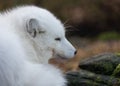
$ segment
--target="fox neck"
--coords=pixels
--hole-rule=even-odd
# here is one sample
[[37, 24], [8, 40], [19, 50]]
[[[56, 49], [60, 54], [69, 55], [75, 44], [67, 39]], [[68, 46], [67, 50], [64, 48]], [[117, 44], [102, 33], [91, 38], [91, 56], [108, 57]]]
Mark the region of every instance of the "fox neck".
[[48, 49], [43, 46], [39, 46], [38, 48], [38, 45], [31, 39], [29, 38], [31, 37], [26, 36], [22, 36], [20, 37], [23, 43], [22, 45], [23, 45], [27, 58], [27, 60], [33, 62], [33, 63], [37, 63], [48, 64], [49, 59], [51, 58], [53, 54], [52, 50]]

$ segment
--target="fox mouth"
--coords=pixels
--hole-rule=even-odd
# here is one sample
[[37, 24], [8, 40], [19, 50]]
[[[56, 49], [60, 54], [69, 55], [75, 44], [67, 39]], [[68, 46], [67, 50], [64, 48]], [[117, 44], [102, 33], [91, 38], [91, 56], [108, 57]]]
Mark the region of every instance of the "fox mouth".
[[56, 59], [68, 60], [69, 59], [64, 56], [59, 54], [57, 54], [55, 53], [54, 49], [52, 50], [53, 54], [53, 58]]
[[54, 49], [52, 50], [53, 54], [53, 58], [50, 59], [50, 61], [53, 61], [59, 63], [63, 63], [67, 61], [68, 61], [68, 57], [67, 59], [65, 56], [55, 53]]
[[53, 61], [56, 63], [64, 63], [68, 61], [69, 59], [64, 56], [62, 56], [58, 54], [56, 55], [52, 58], [52, 62]]
[[69, 59], [64, 56], [62, 56], [58, 54], [57, 54], [55, 58], [64, 60], [68, 60]]

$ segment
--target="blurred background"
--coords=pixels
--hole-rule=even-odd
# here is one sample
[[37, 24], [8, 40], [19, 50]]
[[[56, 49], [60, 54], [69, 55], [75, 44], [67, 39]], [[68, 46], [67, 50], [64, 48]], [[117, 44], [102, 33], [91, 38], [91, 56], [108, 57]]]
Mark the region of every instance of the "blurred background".
[[[66, 71], [70, 70], [74, 70], [78, 69], [78, 65], [81, 59], [82, 60], [84, 58], [88, 58], [91, 56], [96, 55], [101, 53], [110, 52], [120, 54], [120, 0], [0, 0], [0, 9], [1, 11], [5, 10], [9, 8], [9, 9], [15, 6], [24, 5], [34, 5], [39, 6], [45, 8], [49, 10], [57, 16], [64, 24], [66, 28], [67, 37], [78, 50], [78, 52], [75, 58], [69, 61], [67, 61], [68, 64], [66, 66], [66, 61], [62, 62], [61, 63], [56, 61], [57, 60], [51, 60], [51, 62], [56, 64]], [[61, 64], [57, 64], [57, 63], [59, 63]]]

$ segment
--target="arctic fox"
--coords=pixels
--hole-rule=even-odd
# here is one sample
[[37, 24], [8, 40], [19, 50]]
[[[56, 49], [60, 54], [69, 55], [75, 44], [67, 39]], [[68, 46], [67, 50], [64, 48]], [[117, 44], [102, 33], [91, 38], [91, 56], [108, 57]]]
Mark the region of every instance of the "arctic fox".
[[0, 14], [0, 65], [0, 86], [66, 86], [66, 81], [63, 74], [62, 74], [60, 70], [48, 64], [48, 60], [54, 56], [58, 56], [63, 58], [72, 58], [76, 54], [76, 50], [67, 40], [65, 36], [65, 32], [63, 24], [51, 13], [48, 10], [34, 6], [23, 6], [15, 8], [11, 10]]

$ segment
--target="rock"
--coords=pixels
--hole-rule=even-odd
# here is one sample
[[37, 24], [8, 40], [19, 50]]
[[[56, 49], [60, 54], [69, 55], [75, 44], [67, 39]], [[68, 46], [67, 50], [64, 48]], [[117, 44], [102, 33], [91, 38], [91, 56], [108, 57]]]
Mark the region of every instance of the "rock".
[[120, 62], [120, 57], [117, 56], [117, 55], [109, 53], [105, 54], [103, 54], [95, 56], [83, 61], [81, 61], [79, 67], [82, 69], [86, 70], [99, 74], [108, 75], [112, 75], [112, 74], [117, 66]]
[[120, 78], [120, 65], [119, 63], [114, 71], [113, 70], [112, 76], [115, 76]]
[[109, 53], [105, 53], [107, 54], [103, 54], [91, 57], [91, 58], [81, 61], [79, 66], [80, 68], [81, 69], [77, 72], [70, 72], [66, 74], [66, 78], [68, 79], [68, 86], [120, 86], [120, 55]]
[[67, 73], [66, 78], [67, 76], [68, 82], [69, 80], [68, 86], [120, 86], [120, 79], [118, 78], [112, 77], [114, 76], [109, 76], [97, 74], [87, 71], [83, 70], [78, 71], [80, 72], [71, 72]]

